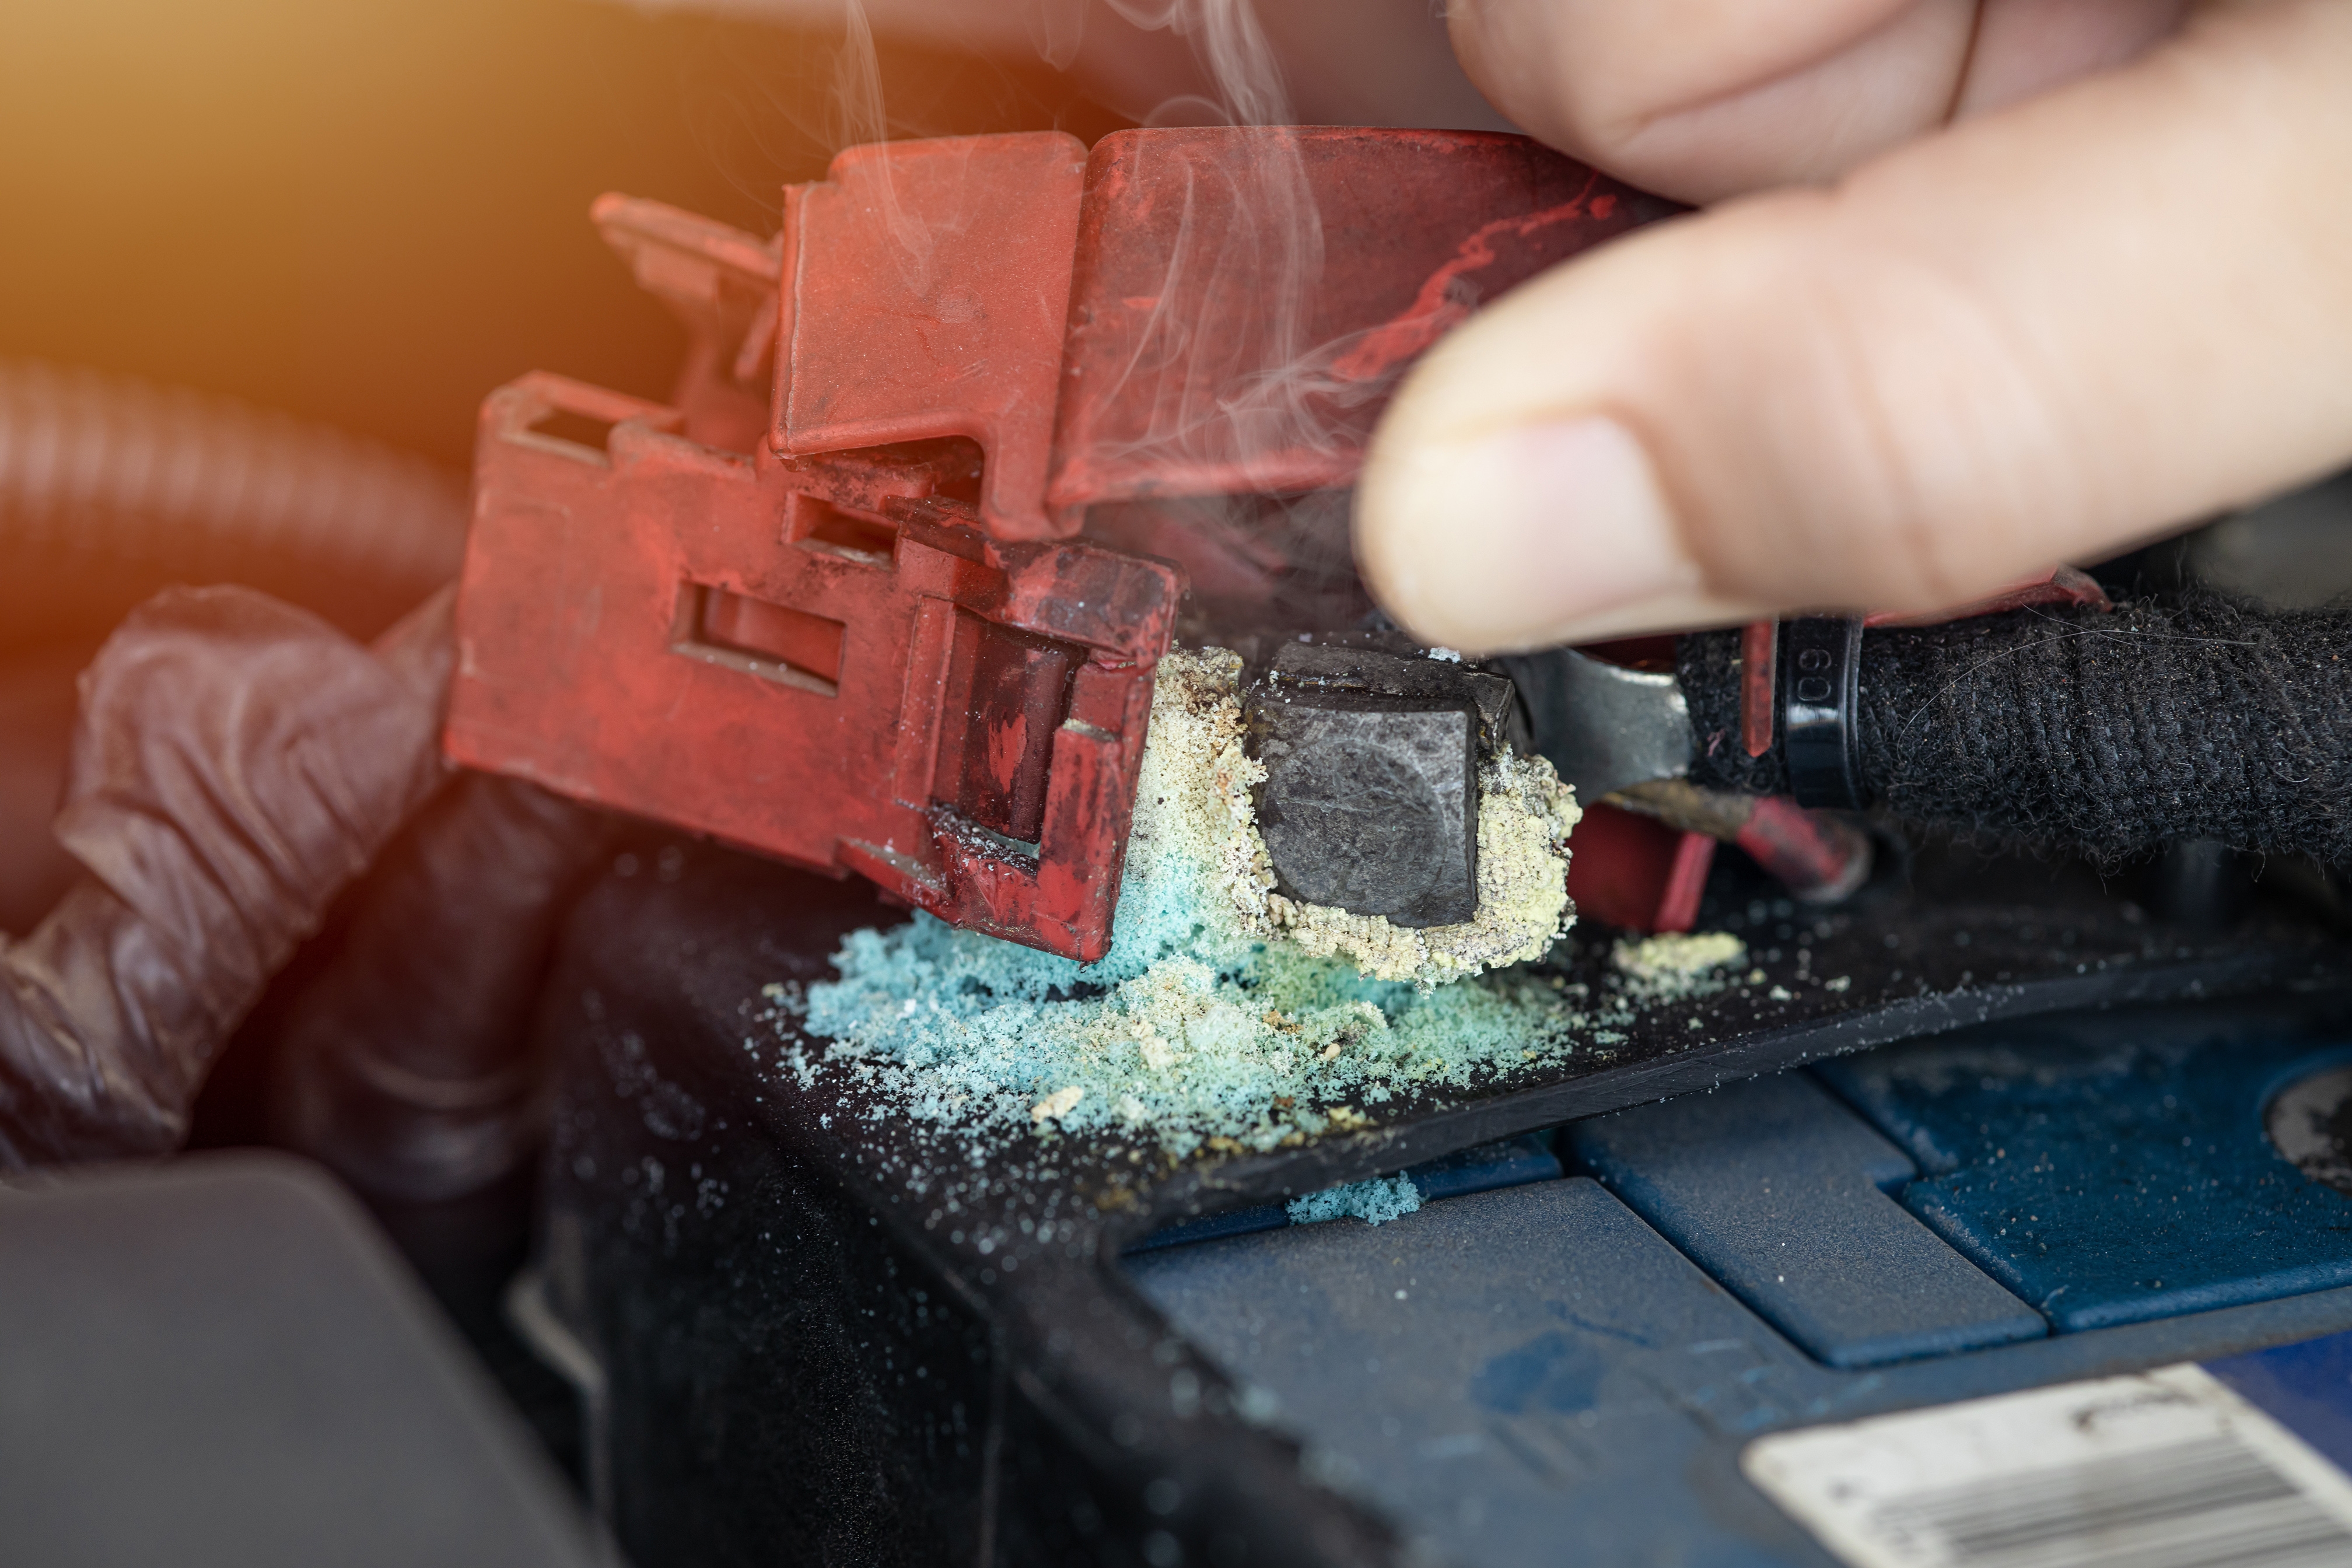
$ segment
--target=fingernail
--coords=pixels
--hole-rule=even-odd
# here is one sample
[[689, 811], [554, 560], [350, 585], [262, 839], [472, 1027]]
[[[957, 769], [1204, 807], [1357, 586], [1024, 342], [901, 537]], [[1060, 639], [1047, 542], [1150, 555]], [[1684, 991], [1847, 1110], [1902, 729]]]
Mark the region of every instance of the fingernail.
[[1630, 431], [1613, 419], [1596, 416], [1522, 427], [1471, 440], [1427, 443], [1386, 463], [1366, 555], [1392, 613], [1424, 637], [1483, 650], [1534, 647], [1612, 635], [1652, 605], [1696, 601], [1702, 575], [1685, 553], [1646, 451]]

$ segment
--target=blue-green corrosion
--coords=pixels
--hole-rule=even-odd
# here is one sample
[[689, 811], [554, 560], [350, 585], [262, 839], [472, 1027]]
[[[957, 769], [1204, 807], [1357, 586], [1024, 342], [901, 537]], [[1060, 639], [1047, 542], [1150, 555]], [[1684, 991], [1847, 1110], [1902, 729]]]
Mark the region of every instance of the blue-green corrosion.
[[1564, 1058], [1589, 1024], [1582, 991], [1547, 975], [1508, 970], [1431, 991], [1366, 978], [1343, 961], [1306, 956], [1275, 942], [1226, 941], [1131, 877], [1119, 904], [1113, 950], [1095, 964], [1083, 964], [950, 927], [924, 914], [899, 927], [853, 932], [833, 958], [839, 978], [807, 989], [803, 1026], [909, 1116], [1008, 1131], [1133, 1130], [1180, 1155], [1216, 1139], [1259, 1150], [1359, 1122], [1371, 1108], [1416, 1083], [1465, 1087], [1506, 1070]]

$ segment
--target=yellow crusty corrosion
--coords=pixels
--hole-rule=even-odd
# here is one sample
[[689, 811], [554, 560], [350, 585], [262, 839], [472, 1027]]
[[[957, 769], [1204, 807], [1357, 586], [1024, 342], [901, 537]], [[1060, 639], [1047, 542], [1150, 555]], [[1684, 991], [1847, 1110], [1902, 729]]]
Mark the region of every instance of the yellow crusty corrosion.
[[[1569, 835], [1578, 808], [1545, 763], [1506, 757], [1487, 766], [1480, 822], [1477, 917], [1458, 926], [1415, 930], [1277, 898], [1251, 802], [1263, 771], [1244, 749], [1237, 657], [1215, 650], [1172, 654], [1160, 664], [1109, 953], [1086, 965], [916, 916], [905, 925], [852, 932], [834, 959], [837, 979], [806, 988], [772, 987], [781, 1021], [825, 1041], [825, 1059], [878, 1092], [877, 1107], [985, 1142], [1074, 1135], [1137, 1140], [1175, 1155], [1266, 1148], [1367, 1124], [1368, 1110], [1421, 1086], [1466, 1087], [1567, 1058], [1600, 1020], [1586, 1012], [1582, 988], [1519, 966], [1541, 957], [1572, 916], [1565, 889]], [[795, 1045], [786, 1058], [795, 1072], [814, 1068]]]
[[1243, 751], [1238, 658], [1213, 649], [1162, 668], [1160, 680], [1183, 686], [1186, 716], [1214, 737], [1215, 801], [1225, 816], [1221, 859], [1232, 868], [1229, 890], [1244, 930], [1255, 935], [1286, 941], [1309, 955], [1339, 957], [1373, 978], [1436, 985], [1541, 957], [1573, 920], [1566, 885], [1570, 834], [1581, 813], [1547, 760], [1502, 752], [1482, 768], [1477, 843], [1477, 902], [1472, 921], [1426, 929], [1397, 926], [1382, 917], [1296, 901], [1279, 894], [1251, 804], [1251, 791], [1265, 771]]

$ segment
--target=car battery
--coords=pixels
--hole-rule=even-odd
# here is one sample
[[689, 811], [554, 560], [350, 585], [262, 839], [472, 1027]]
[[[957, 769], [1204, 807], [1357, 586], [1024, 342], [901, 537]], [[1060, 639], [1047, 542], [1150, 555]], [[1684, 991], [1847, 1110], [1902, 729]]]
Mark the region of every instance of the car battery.
[[[2138, 1562], [2131, 1543], [2185, 1531], [2182, 1563], [2212, 1563], [2241, 1524], [2343, 1560], [2328, 1373], [2352, 1321], [2352, 1216], [2334, 1130], [2352, 1065], [2352, 972], [2323, 930], [2265, 908], [2221, 934], [2154, 920], [2086, 876], [1922, 860], [1831, 914], [1801, 910], [1719, 873], [1700, 924], [1745, 935], [1756, 971], [1718, 995], [1658, 1004], [1595, 1050], [1475, 1089], [1415, 1090], [1362, 1127], [1265, 1152], [1213, 1152], [1140, 1168], [1081, 1138], [986, 1153], [900, 1114], [775, 1011], [775, 986], [822, 980], [845, 931], [904, 919], [870, 890], [705, 845], [651, 837], [629, 848], [574, 909], [539, 1026], [551, 1070], [551, 1137], [538, 1263], [521, 1312], [583, 1387], [597, 1502], [635, 1562], [1051, 1563]], [[2158, 1455], [2117, 1468], [2077, 1415], [2152, 1410], [2116, 1452]], [[1549, 963], [1569, 980], [1606, 961], [1609, 933], [1580, 931]], [[2003, 1545], [1990, 1521], [2032, 1517], [2046, 1535]], [[2204, 1490], [2144, 1485], [2188, 1464]]]

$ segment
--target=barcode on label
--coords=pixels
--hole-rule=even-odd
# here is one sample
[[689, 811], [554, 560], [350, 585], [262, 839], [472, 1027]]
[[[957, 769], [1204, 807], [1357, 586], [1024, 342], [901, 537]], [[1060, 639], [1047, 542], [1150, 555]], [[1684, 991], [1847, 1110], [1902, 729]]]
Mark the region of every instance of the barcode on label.
[[2338, 1564], [2352, 1563], [2352, 1532], [2258, 1454], [2230, 1439], [2218, 1438], [2039, 1473], [1922, 1492], [1883, 1504], [1877, 1521], [1885, 1533], [1932, 1537], [1946, 1545], [1950, 1562], [1978, 1568], [2103, 1568], [2109, 1564], [2207, 1568], [2242, 1564]]
[[1760, 1489], [1855, 1568], [2352, 1568], [2352, 1481], [2275, 1422], [2197, 1367], [2181, 1365], [2138, 1376], [2067, 1385], [1760, 1439], [1743, 1454], [1743, 1468]]

